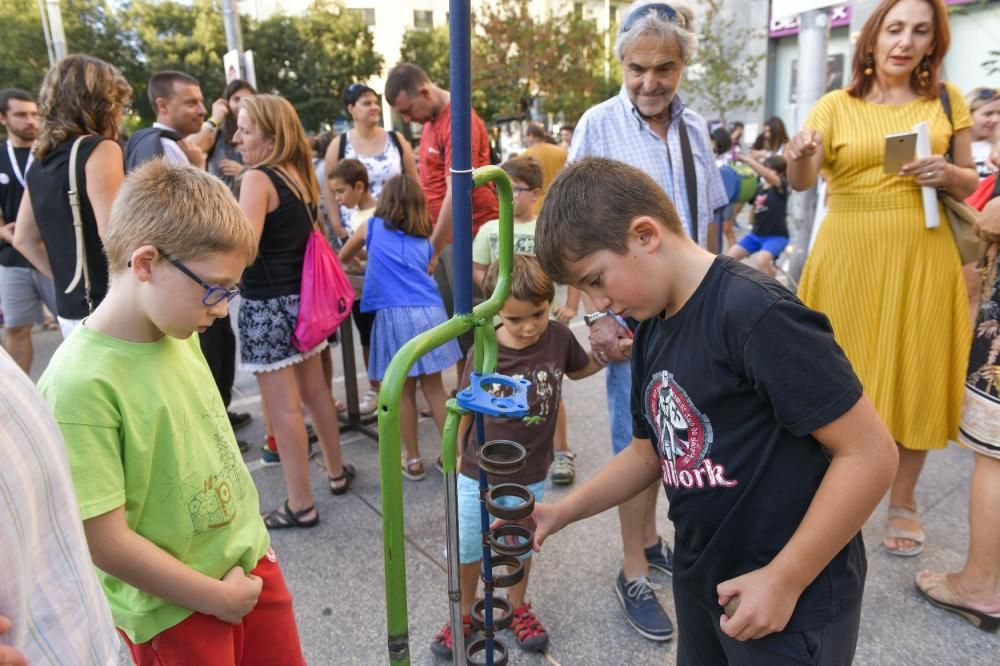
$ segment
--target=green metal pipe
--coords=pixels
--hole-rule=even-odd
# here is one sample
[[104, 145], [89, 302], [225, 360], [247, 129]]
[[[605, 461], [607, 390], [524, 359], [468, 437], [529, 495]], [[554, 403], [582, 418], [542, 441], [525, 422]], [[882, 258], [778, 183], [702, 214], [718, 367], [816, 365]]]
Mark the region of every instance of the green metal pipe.
[[[513, 194], [509, 178], [500, 167], [486, 166], [473, 171], [473, 181], [476, 187], [491, 182], [496, 186], [499, 203], [499, 274], [497, 286], [491, 298], [474, 308], [472, 314], [457, 314], [449, 320], [417, 336], [405, 344], [393, 358], [383, 378], [378, 402], [379, 458], [382, 506], [389, 663], [406, 665], [410, 663], [408, 632], [405, 562], [405, 532], [402, 491], [400, 424], [400, 400], [409, 371], [422, 355], [473, 329], [478, 332], [475, 359], [482, 359], [484, 368], [495, 369], [497, 356], [496, 337], [492, 325], [493, 316], [500, 310], [510, 290], [513, 255]], [[455, 451], [454, 434], [450, 445], [443, 440], [443, 446], [450, 450], [450, 458], [442, 451], [446, 471], [455, 469]]]

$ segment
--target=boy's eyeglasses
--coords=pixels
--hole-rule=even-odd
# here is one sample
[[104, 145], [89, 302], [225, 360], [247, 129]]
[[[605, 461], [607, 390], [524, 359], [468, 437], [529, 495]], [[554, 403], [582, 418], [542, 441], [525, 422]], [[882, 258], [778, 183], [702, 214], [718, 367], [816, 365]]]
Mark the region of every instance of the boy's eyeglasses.
[[187, 267], [181, 262], [160, 251], [160, 255], [179, 270], [201, 286], [206, 290], [201, 300], [202, 304], [208, 306], [212, 306], [217, 304], [223, 300], [230, 302], [241, 293], [241, 288], [237, 286], [227, 288], [216, 285], [212, 285], [207, 283]]
[[640, 20], [651, 14], [655, 14], [659, 18], [664, 21], [673, 23], [679, 27], [686, 28], [686, 19], [671, 6], [665, 3], [652, 3], [636, 8], [627, 16], [622, 24], [621, 32], [627, 32]]
[[515, 193], [520, 193], [531, 192], [533, 188], [521, 187], [512, 187], [512, 191]]

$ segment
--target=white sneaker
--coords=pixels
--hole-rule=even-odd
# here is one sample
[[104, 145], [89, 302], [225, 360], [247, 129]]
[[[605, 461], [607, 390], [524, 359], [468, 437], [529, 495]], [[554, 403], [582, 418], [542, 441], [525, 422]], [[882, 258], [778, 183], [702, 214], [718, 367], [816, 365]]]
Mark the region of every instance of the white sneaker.
[[359, 410], [361, 415], [370, 415], [376, 411], [378, 404], [378, 392], [369, 387], [359, 404]]

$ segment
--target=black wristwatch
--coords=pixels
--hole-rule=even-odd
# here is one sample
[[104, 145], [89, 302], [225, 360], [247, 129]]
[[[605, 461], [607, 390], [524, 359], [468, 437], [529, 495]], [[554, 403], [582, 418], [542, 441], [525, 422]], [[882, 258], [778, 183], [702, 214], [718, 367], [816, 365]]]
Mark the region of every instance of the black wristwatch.
[[585, 324], [589, 327], [593, 326], [593, 324], [609, 315], [608, 311], [594, 311], [596, 312], [585, 314], [584, 319]]

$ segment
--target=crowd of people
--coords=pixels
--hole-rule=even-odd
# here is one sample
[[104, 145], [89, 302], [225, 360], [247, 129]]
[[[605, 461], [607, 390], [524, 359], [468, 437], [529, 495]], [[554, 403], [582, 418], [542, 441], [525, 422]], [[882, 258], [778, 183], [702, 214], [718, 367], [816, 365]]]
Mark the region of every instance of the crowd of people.
[[[534, 492], [535, 549], [569, 523], [617, 507], [623, 565], [608, 578], [630, 626], [653, 642], [673, 639], [674, 625], [657, 598], [650, 570], [673, 576], [680, 664], [799, 662], [803, 646], [822, 664], [850, 663], [857, 641], [866, 566], [860, 529], [888, 492], [885, 552], [914, 558], [928, 546], [917, 504], [917, 484], [928, 453], [956, 441], [975, 452], [967, 562], [959, 573], [921, 571], [914, 584], [927, 600], [988, 630], [1000, 629], [1000, 363], [1000, 184], [1000, 91], [980, 87], [967, 95], [939, 77], [951, 36], [942, 0], [882, 0], [858, 36], [849, 86], [820, 98], [802, 129], [790, 136], [780, 118], [769, 118], [750, 149], [741, 147], [743, 124], [714, 130], [681, 99], [682, 77], [698, 46], [695, 14], [687, 3], [638, 0], [622, 15], [613, 49], [624, 76], [621, 90], [552, 137], [539, 122], [525, 125], [523, 152], [501, 164], [513, 186], [515, 260], [511, 293], [497, 317], [498, 371], [532, 380], [525, 420], [487, 419], [488, 438], [514, 439], [527, 447], [527, 464], [514, 480]], [[330, 337], [304, 347], [295, 331], [306, 300], [307, 249], [318, 231], [365, 284], [349, 315], [360, 335], [368, 382], [360, 411], [374, 413], [389, 362], [405, 343], [453, 315], [451, 94], [410, 62], [391, 69], [384, 97], [405, 121], [423, 125], [416, 149], [401, 132], [382, 127], [379, 93], [359, 82], [342, 92], [351, 130], [310, 142], [291, 103], [234, 79], [208, 109], [198, 80], [180, 71], [158, 72], [147, 85], [157, 122], [123, 140], [120, 128], [133, 91], [116, 66], [86, 55], [71, 55], [51, 67], [38, 92], [0, 90], [0, 119], [8, 134], [0, 159], [0, 294], [5, 320], [0, 367], [0, 448], [14, 464], [0, 472], [5, 497], [0, 532], [12, 559], [0, 593], [0, 659], [108, 664], [121, 636], [136, 663], [304, 663], [291, 601], [267, 531], [315, 527], [320, 521], [310, 479], [311, 445], [317, 442], [331, 495], [345, 495], [361, 470], [342, 459]], [[437, 429], [443, 429], [449, 389], [467, 386], [474, 358], [467, 335], [425, 354], [409, 371], [401, 398], [402, 475], [415, 483], [427, 477], [419, 434], [418, 386]], [[545, 485], [577, 482], [561, 382], [604, 372], [611, 461], [554, 504], [544, 503]], [[480, 563], [476, 440], [467, 417], [460, 428], [459, 536], [464, 627], [443, 626], [430, 649], [451, 659], [454, 630], [469, 636]], [[256, 376], [265, 430], [260, 462], [281, 467], [288, 498], [263, 512], [235, 433], [252, 419], [230, 409], [236, 365]], [[826, 213], [795, 296], [771, 277], [788, 241], [789, 192], [811, 188], [821, 177], [827, 183]], [[488, 298], [497, 284], [498, 206], [492, 187], [473, 190], [471, 278], [478, 293]], [[982, 251], [963, 266], [943, 205], [936, 228], [925, 223], [924, 189], [972, 204]], [[513, 632], [522, 650], [544, 651], [550, 638], [527, 597], [529, 559], [522, 581], [509, 590]], [[932, 154], [884, 172], [884, 135], [907, 130], [927, 122]], [[31, 330], [49, 310], [65, 337], [35, 388], [25, 374], [32, 368]], [[736, 162], [754, 181], [749, 228], [736, 237], [737, 200], [726, 169]], [[472, 112], [472, 166], [491, 163], [490, 133]], [[662, 485], [670, 504], [674, 544], [661, 538], [655, 512]], [[583, 348], [568, 327], [582, 305], [591, 349]], [[70, 605], [88, 608], [87, 621], [68, 628], [59, 611]], [[68, 585], [46, 589], [56, 574]]]

